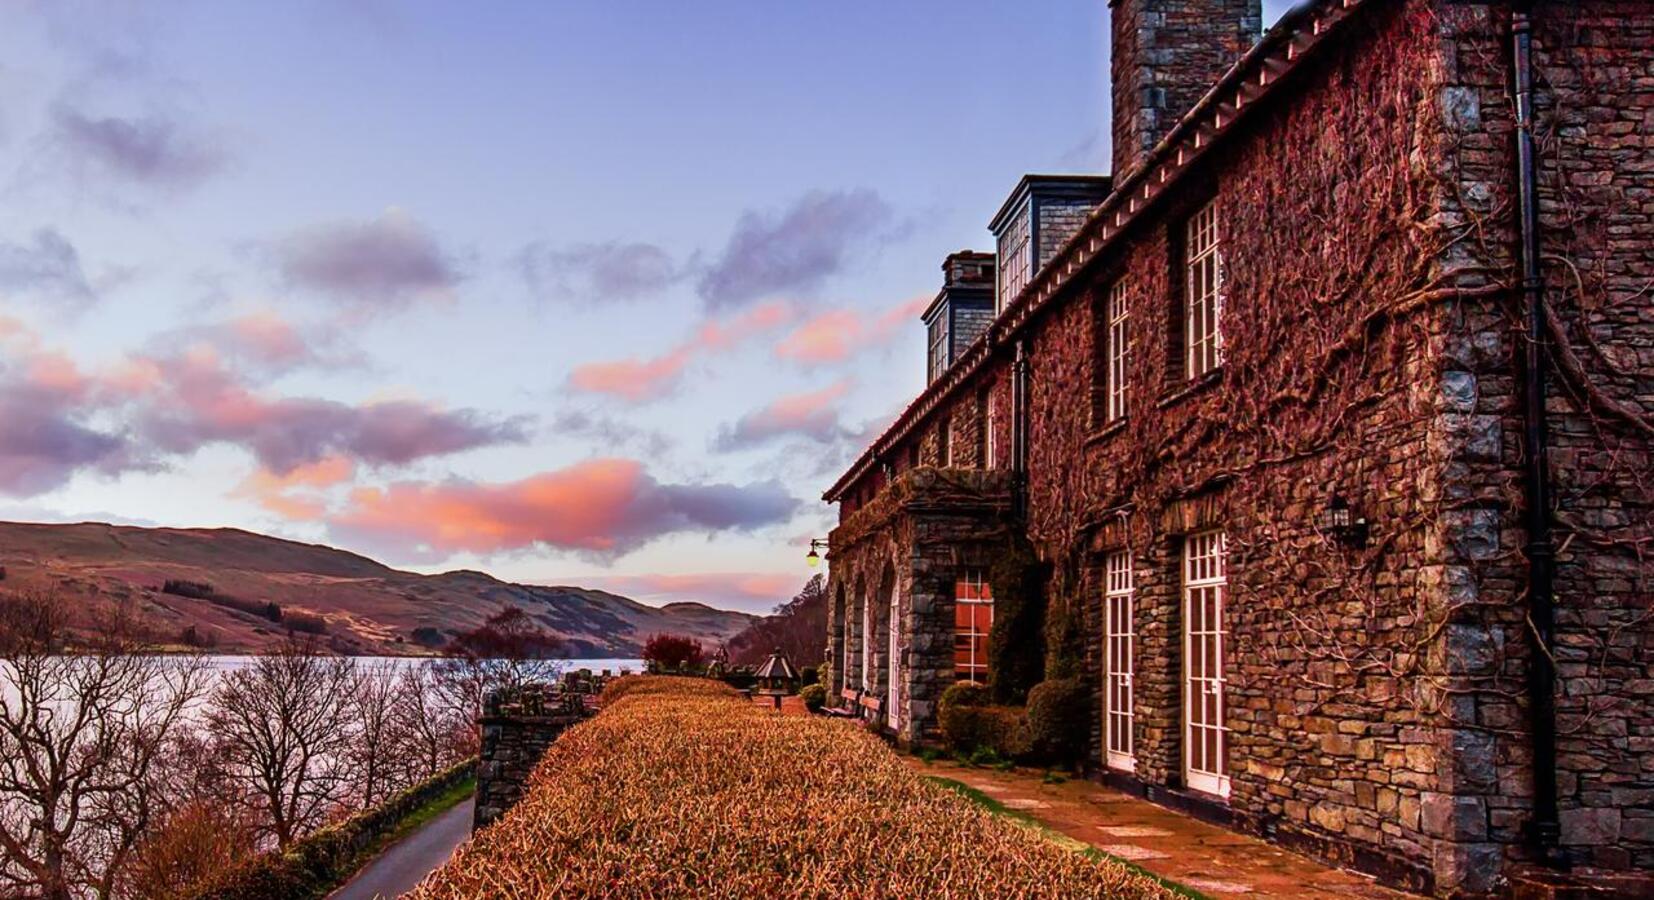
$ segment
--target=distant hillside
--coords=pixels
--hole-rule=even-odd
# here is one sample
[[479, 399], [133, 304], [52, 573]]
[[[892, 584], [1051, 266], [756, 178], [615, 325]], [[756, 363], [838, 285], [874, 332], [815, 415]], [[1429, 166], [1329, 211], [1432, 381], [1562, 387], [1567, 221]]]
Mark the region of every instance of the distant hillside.
[[319, 630], [332, 649], [349, 654], [428, 654], [449, 635], [476, 626], [507, 603], [518, 605], [566, 642], [569, 655], [577, 658], [636, 657], [652, 633], [685, 634], [714, 645], [745, 629], [756, 617], [683, 602], [655, 608], [612, 593], [575, 587], [522, 585], [503, 582], [480, 572], [458, 571], [429, 576], [399, 571], [362, 556], [324, 546], [298, 543], [233, 529], [142, 528], [93, 524], [72, 525], [0, 523], [0, 560], [7, 588], [49, 587], [80, 598], [130, 598], [159, 639], [177, 643], [187, 637], [217, 653], [257, 652], [277, 644], [294, 627]]

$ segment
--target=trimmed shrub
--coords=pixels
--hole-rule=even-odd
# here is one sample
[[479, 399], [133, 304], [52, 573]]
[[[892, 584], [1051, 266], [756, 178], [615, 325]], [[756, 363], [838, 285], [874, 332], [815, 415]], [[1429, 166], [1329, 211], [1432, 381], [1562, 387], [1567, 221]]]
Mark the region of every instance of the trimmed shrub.
[[982, 743], [983, 727], [977, 710], [991, 703], [991, 694], [984, 686], [968, 681], [961, 681], [949, 686], [943, 692], [938, 702], [938, 725], [944, 739], [950, 748], [961, 754], [969, 753]]
[[819, 672], [817, 668], [812, 666], [805, 666], [800, 671], [800, 682], [804, 685], [811, 685], [819, 683]]
[[804, 687], [800, 692], [800, 696], [808, 712], [819, 713], [826, 705], [827, 696], [825, 688], [819, 684], [811, 684]]
[[654, 676], [628, 675], [609, 681], [600, 695], [599, 706], [607, 708], [632, 695], [647, 695], [668, 694], [676, 696], [734, 697], [739, 696], [732, 688], [720, 681], [686, 676]]
[[1046, 653], [1044, 675], [1047, 680], [1078, 678], [1082, 672], [1083, 640], [1080, 618], [1074, 599], [1052, 596], [1047, 598], [1045, 606], [1045, 631]]
[[945, 689], [938, 702], [938, 711], [952, 707], [977, 707], [990, 705], [993, 699], [987, 688], [977, 683], [969, 681], [960, 681]]
[[1044, 585], [1048, 567], [1037, 558], [1031, 545], [1024, 538], [1011, 542], [990, 567], [989, 574], [994, 600], [994, 619], [989, 638], [990, 687], [996, 703], [1019, 704], [1024, 702], [1028, 690], [1040, 681], [1044, 674]]
[[1043, 760], [1058, 763], [1074, 763], [1084, 754], [1089, 734], [1089, 692], [1079, 678], [1049, 679], [1034, 687], [1029, 693], [1027, 711], [1028, 734], [1034, 753]]
[[979, 714], [982, 722], [983, 746], [989, 747], [1007, 761], [1023, 758], [1029, 754], [1031, 746], [1025, 711], [1021, 707], [1001, 706], [981, 707]]
[[1017, 707], [990, 705], [953, 705], [939, 709], [939, 725], [945, 739], [956, 753], [971, 755], [986, 750], [1003, 759], [1012, 759], [1028, 755], [1031, 746], [1023, 710]]

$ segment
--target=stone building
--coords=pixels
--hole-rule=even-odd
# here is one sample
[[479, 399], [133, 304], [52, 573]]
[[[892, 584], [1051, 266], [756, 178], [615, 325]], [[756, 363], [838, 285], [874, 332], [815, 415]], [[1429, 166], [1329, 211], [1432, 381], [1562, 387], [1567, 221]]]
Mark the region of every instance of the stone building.
[[[1023, 536], [1046, 564], [1045, 603], [1080, 620], [1080, 665], [1094, 697], [1088, 762], [1100, 779], [1417, 890], [1466, 895], [1497, 891], [1532, 868], [1625, 873], [1654, 868], [1654, 363], [1654, 4], [1644, 0], [1476, 4], [1441, 0], [1311, 0], [1261, 35], [1258, 0], [1112, 0], [1113, 177], [1024, 178], [992, 225], [998, 251], [991, 324], [930, 346], [928, 387], [824, 494], [840, 511], [831, 537], [829, 653], [837, 689], [873, 723], [909, 743], [935, 739], [937, 696], [958, 678], [991, 679], [992, 562]], [[927, 324], [983, 305], [958, 291], [954, 255]]]

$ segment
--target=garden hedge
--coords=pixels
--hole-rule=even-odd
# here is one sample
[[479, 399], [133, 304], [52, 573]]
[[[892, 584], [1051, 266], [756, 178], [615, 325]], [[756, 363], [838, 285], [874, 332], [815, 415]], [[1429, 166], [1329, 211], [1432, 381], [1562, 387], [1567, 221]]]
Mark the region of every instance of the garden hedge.
[[198, 885], [187, 896], [193, 900], [300, 900], [321, 897], [355, 873], [384, 837], [396, 831], [406, 818], [476, 774], [477, 759], [473, 758], [457, 764], [431, 778], [388, 799], [384, 804], [322, 829], [294, 843], [286, 850], [261, 854]]
[[562, 734], [542, 759], [522, 800], [493, 825], [479, 832], [410, 896], [418, 900], [489, 898], [806, 898], [876, 897], [1161, 898], [1173, 896], [1165, 887], [1119, 864], [1075, 852], [917, 775], [878, 738], [849, 721], [825, 717], [781, 716], [739, 698], [680, 679], [646, 679], [604, 706], [602, 713]]

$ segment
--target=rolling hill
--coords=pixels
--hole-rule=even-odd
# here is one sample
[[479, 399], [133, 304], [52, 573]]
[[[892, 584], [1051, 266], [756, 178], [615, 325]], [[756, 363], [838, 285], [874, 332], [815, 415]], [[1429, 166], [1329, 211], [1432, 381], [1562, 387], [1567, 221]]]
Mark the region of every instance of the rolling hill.
[[[512, 584], [472, 570], [426, 576], [394, 569], [365, 557], [326, 546], [298, 543], [235, 529], [141, 528], [92, 523], [63, 525], [0, 522], [0, 566], [4, 566], [5, 589], [52, 589], [93, 606], [95, 600], [128, 599], [160, 642], [181, 643], [185, 636], [216, 653], [259, 652], [284, 641], [293, 622], [323, 631], [323, 641], [337, 652], [366, 655], [431, 653], [451, 634], [475, 627], [508, 604], [518, 605], [563, 640], [571, 658], [637, 657], [650, 634], [684, 634], [714, 645], [745, 629], [756, 617], [688, 602], [652, 607], [612, 593], [576, 587]], [[185, 582], [184, 593], [162, 590], [167, 582]]]

